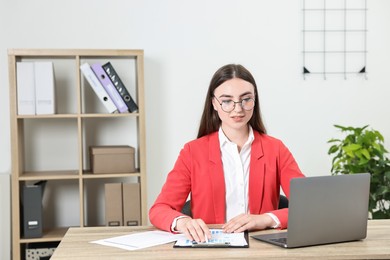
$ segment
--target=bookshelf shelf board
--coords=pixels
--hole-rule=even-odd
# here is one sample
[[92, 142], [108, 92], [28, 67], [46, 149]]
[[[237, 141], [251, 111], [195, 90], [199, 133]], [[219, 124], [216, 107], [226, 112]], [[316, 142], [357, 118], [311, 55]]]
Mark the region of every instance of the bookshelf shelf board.
[[48, 242], [52, 242], [61, 241], [62, 237], [64, 236], [68, 229], [68, 227], [64, 228], [60, 228], [45, 230], [43, 232], [43, 236], [39, 238], [22, 238], [20, 239], [20, 243], [29, 243]]
[[101, 174], [94, 174], [90, 172], [86, 172], [83, 174], [83, 178], [86, 179], [96, 179], [113, 178], [131, 177], [139, 177], [142, 175], [138, 172], [130, 173], [119, 173]]
[[111, 50], [105, 49], [61, 49], [63, 50], [55, 49], [9, 49], [7, 54], [12, 56], [35, 57], [46, 57], [53, 58], [66, 56], [64, 57], [70, 57], [85, 56], [89, 58], [98, 57], [114, 57], [127, 58], [137, 56], [143, 56], [143, 50], [117, 50], [109, 49]]
[[25, 180], [23, 181], [34, 180], [63, 180], [61, 179], [67, 180], [78, 179], [79, 175], [77, 170], [72, 170], [68, 171], [44, 171], [24, 172], [19, 178], [20, 181]]
[[71, 119], [76, 118], [79, 116], [76, 114], [52, 114], [50, 115], [19, 115], [18, 114], [17, 119], [53, 119], [64, 119], [68, 118]]
[[123, 113], [103, 114], [95, 113], [93, 113], [88, 114], [82, 114], [81, 117], [84, 118], [99, 118], [116, 117], [137, 117], [140, 115], [137, 113]]

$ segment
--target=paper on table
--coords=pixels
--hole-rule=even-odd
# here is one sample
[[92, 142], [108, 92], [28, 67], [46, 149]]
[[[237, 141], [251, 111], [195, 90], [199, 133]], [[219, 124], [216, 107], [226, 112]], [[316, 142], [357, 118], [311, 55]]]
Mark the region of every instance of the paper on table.
[[172, 242], [181, 239], [185, 238], [185, 234], [173, 234], [168, 232], [160, 231], [147, 231], [144, 232], [115, 237], [95, 241], [89, 242], [92, 243], [108, 246], [115, 247], [128, 250], [135, 250], [154, 246]]
[[[239, 233], [225, 233], [220, 229], [210, 229], [211, 234], [212, 236], [207, 243], [205, 241], [205, 244], [222, 244], [227, 243], [231, 246], [244, 246], [248, 245], [243, 232]], [[181, 237], [183, 238], [178, 238], [178, 240], [175, 244], [175, 246], [191, 246], [193, 242], [185, 237]]]

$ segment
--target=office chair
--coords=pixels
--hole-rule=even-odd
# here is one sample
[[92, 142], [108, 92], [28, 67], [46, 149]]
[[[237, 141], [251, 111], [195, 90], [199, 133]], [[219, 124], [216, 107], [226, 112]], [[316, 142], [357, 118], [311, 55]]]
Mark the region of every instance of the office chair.
[[281, 194], [280, 195], [278, 209], [287, 208], [288, 208], [289, 204], [289, 201], [287, 197]]
[[181, 211], [181, 213], [182, 213], [191, 217], [192, 217], [191, 206], [191, 200], [188, 200], [184, 205]]
[[[191, 206], [191, 200], [188, 200], [184, 205], [181, 211], [182, 213], [191, 217], [192, 217]], [[287, 208], [288, 208], [289, 201], [288, 201], [287, 197], [281, 194], [280, 197], [279, 202], [278, 209]]]

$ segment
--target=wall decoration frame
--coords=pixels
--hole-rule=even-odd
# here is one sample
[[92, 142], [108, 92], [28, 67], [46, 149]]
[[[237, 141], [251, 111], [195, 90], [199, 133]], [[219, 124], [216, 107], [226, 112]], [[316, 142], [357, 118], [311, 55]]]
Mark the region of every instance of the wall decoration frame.
[[312, 75], [320, 75], [325, 79], [331, 75], [341, 75], [346, 79], [352, 76], [361, 76], [367, 80], [367, 0], [303, 0], [303, 7], [302, 11], [303, 23], [303, 67], [302, 71], [304, 79]]

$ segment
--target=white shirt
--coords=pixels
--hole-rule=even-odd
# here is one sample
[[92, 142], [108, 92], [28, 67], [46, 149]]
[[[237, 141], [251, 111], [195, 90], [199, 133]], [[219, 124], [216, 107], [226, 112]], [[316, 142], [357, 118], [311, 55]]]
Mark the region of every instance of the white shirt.
[[[223, 132], [221, 127], [219, 130], [219, 136], [221, 156], [223, 167], [225, 183], [225, 190], [226, 194], [225, 198], [226, 204], [226, 222], [238, 215], [244, 213], [249, 213], [249, 176], [251, 148], [254, 138], [253, 130], [249, 125], [249, 132], [248, 139], [242, 147], [240, 153], [238, 150], [238, 146], [229, 140]], [[271, 228], [276, 228], [280, 226], [280, 221], [273, 213], [266, 213], [277, 223]]]
[[254, 139], [253, 131], [250, 126], [248, 139], [239, 153], [237, 144], [230, 141], [223, 132], [221, 127], [219, 130], [219, 137], [221, 154], [225, 183], [225, 188], [226, 196], [225, 194], [226, 206], [226, 222], [227, 222], [234, 217], [240, 214], [249, 212], [248, 198], [249, 198], [248, 192], [249, 170], [250, 163], [251, 145]]

